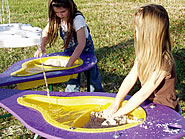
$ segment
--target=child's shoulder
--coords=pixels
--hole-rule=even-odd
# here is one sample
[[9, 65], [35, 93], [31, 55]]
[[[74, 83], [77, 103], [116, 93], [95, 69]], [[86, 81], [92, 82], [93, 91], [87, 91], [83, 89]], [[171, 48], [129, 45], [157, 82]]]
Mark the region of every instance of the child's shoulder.
[[84, 20], [86, 19], [82, 16], [84, 15], [76, 15], [74, 19], [75, 20]]
[[75, 13], [75, 17], [76, 16], [80, 15], [83, 16], [82, 12], [78, 11]]
[[75, 17], [73, 21], [75, 29], [76, 28], [78, 28], [82, 26], [82, 27], [85, 26], [86, 26], [86, 22], [83, 16], [82, 15], [79, 15], [75, 16]]
[[83, 15], [80, 11], [77, 11], [75, 14], [74, 20], [80, 20], [85, 21], [85, 19]]

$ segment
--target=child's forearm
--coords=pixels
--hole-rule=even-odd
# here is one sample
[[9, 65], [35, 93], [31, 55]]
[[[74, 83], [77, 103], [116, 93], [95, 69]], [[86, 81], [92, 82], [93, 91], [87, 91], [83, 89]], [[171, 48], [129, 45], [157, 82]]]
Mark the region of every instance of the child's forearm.
[[118, 93], [116, 97], [115, 102], [116, 105], [120, 105], [120, 104], [129, 92], [133, 87], [137, 80], [138, 79], [137, 74], [136, 63], [135, 65], [130, 72], [126, 77], [122, 83], [120, 88], [119, 89]]
[[127, 95], [129, 92], [133, 87], [137, 80], [137, 78], [134, 79], [136, 80], [130, 80], [128, 75], [123, 82], [115, 99], [115, 105], [120, 105], [121, 103]]
[[48, 32], [49, 24], [47, 24], [47, 25], [42, 32], [42, 37], [41, 48], [42, 52], [45, 52], [45, 48], [47, 44]]
[[114, 116], [117, 117], [118, 116], [127, 114], [134, 110], [136, 108], [143, 102], [147, 99], [147, 96], [140, 96], [142, 95], [138, 92], [133, 96], [132, 96], [128, 102], [122, 107], [120, 108]]
[[81, 29], [77, 31], [77, 38], [78, 44], [73, 53], [66, 66], [67, 67], [68, 67], [72, 66], [74, 62], [78, 59], [84, 49], [86, 44], [86, 40], [84, 28], [81, 28]]
[[43, 37], [42, 38], [41, 48], [42, 52], [45, 52], [45, 48], [47, 44], [47, 36]]
[[74, 51], [68, 62], [69, 63], [65, 66], [69, 67], [72, 66], [75, 61], [79, 58], [85, 46], [86, 45], [82, 46], [77, 46]]
[[117, 116], [124, 115], [132, 111], [145, 101], [153, 92], [159, 85], [165, 77], [166, 76], [166, 72], [162, 72], [158, 73], [154, 72], [152, 75], [152, 76], [142, 87], [139, 91], [135, 93], [123, 107], [119, 109], [117, 113], [114, 115]]

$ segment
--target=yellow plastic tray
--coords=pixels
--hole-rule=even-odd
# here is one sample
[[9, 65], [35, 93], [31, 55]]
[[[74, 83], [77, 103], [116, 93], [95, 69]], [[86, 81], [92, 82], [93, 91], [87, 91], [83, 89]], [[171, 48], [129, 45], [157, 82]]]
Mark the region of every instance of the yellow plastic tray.
[[67, 62], [70, 58], [70, 56], [52, 56], [50, 57], [46, 57], [42, 58], [42, 59], [44, 66], [42, 66], [41, 61], [41, 59], [40, 58], [28, 61], [22, 64], [22, 68], [12, 73], [11, 72], [11, 76], [27, 76], [36, 75], [34, 74], [42, 73], [43, 71], [43, 67], [45, 72], [58, 70], [62, 70], [71, 69], [79, 66], [83, 64], [83, 60], [79, 58], [75, 61], [73, 66], [71, 67], [63, 67], [51, 66], [45, 65], [45, 62], [48, 60], [52, 60], [50, 59], [57, 60], [66, 61], [67, 59]]
[[[45, 81], [43, 80], [45, 79], [39, 79], [41, 80], [36, 80], [25, 82], [15, 84], [17, 85], [17, 89], [22, 90], [24, 90], [37, 87], [42, 85], [46, 85]], [[62, 76], [50, 78], [47, 78], [47, 83], [49, 84], [53, 84], [57, 83], [66, 82], [70, 80], [70, 79], [74, 79], [78, 77], [78, 74], [71, 74], [73, 75]]]
[[[146, 120], [146, 114], [144, 110], [140, 107], [136, 108], [135, 110], [130, 113], [130, 115], [132, 115], [138, 119], [143, 119], [138, 122], [135, 122], [128, 124], [120, 126], [107, 128], [82, 128], [89, 120], [91, 111], [97, 111], [95, 112], [101, 111], [109, 107], [114, 100], [115, 99], [111, 97], [93, 96], [87, 96], [65, 97], [61, 97], [40, 95], [30, 94], [32, 95], [27, 95], [20, 97], [17, 99], [18, 103], [24, 106], [30, 107], [35, 109], [41, 112], [42, 115], [47, 122], [56, 127], [66, 130], [77, 132], [96, 133], [105, 132], [109, 132], [122, 130], [136, 126]], [[124, 101], [123, 103], [123, 104], [127, 101]], [[73, 129], [75, 130], [71, 130], [71, 128]]]

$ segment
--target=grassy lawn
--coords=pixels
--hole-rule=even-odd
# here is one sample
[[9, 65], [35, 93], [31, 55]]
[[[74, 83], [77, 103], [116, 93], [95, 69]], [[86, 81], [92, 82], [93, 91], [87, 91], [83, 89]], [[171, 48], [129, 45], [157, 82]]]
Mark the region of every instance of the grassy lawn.
[[[135, 58], [133, 44], [134, 28], [132, 23], [132, 19], [137, 7], [151, 3], [155, 3], [163, 5], [168, 11], [170, 19], [170, 23], [171, 41], [173, 45], [173, 52], [177, 68], [177, 77], [176, 92], [180, 99], [180, 104], [182, 108], [182, 116], [185, 117], [185, 71], [184, 73], [185, 65], [185, 4], [184, 0], [162, 0], [158, 2], [154, 0], [153, 1], [141, 0], [92, 0], [75, 0], [76, 3], [80, 11], [82, 11], [86, 19], [86, 21], [91, 31], [91, 34], [94, 42], [97, 59], [104, 88], [106, 93], [116, 93], [118, 90], [124, 78], [128, 73], [133, 65], [134, 59]], [[39, 0], [9, 0], [9, 3], [11, 15], [11, 23], [26, 23], [42, 28], [46, 25], [48, 20], [47, 15], [48, 12], [47, 7], [47, 0], [46, 2]], [[28, 130], [17, 120], [13, 117], [7, 117], [9, 118], [0, 119], [0, 138], [26, 138], [33, 138], [34, 134]], [[32, 57], [37, 48], [36, 45], [35, 47], [8, 49], [0, 49], [0, 74], [11, 65], [26, 58]], [[62, 51], [62, 42], [59, 40], [55, 46], [47, 49], [47, 52], [50, 53]], [[64, 91], [65, 85], [63, 84], [54, 84], [54, 91]], [[137, 91], [140, 86], [139, 81], [136, 86], [131, 90], [130, 95]], [[35, 88], [32, 90], [45, 90], [45, 86]], [[0, 115], [8, 112], [0, 107]], [[8, 88], [15, 89], [15, 85], [11, 85], [3, 88]], [[83, 81], [82, 82], [82, 91], [86, 91]]]

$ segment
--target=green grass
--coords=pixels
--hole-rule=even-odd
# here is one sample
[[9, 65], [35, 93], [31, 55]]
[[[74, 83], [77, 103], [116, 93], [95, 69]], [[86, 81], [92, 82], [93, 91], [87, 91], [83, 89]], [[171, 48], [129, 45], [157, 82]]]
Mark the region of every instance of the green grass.
[[[170, 23], [171, 41], [173, 45], [173, 54], [176, 62], [177, 70], [177, 77], [176, 92], [180, 99], [180, 106], [185, 107], [185, 71], [184, 73], [185, 65], [185, 27], [185, 2], [182, 0], [163, 0], [161, 2], [152, 2], [145, 0], [125, 0], [127, 1], [119, 0], [75, 0], [78, 7], [83, 13], [86, 19], [86, 21], [91, 31], [91, 34], [94, 42], [97, 59], [104, 88], [107, 93], [116, 93], [118, 90], [124, 78], [128, 73], [133, 65], [134, 59], [135, 58], [134, 53], [133, 42], [134, 30], [132, 22], [133, 15], [137, 7], [150, 3], [157, 3], [163, 5], [168, 11], [170, 19]], [[46, 25], [48, 20], [47, 15], [48, 12], [47, 7], [47, 1], [35, 0], [30, 1], [28, 0], [10, 0], [9, 2], [11, 13], [11, 23], [27, 23], [42, 28]], [[17, 120], [12, 117], [0, 119], [0, 138], [33, 138], [34, 134], [28, 130]], [[23, 59], [32, 57], [37, 48], [36, 45], [35, 47], [8, 49], [0, 49], [0, 74], [11, 65]], [[58, 41], [55, 46], [47, 49], [48, 53], [63, 51], [61, 41]], [[54, 87], [55, 91], [64, 91], [65, 85], [63, 84], [55, 84]], [[136, 86], [131, 91], [130, 96], [140, 87], [139, 81]], [[43, 87], [35, 88], [32, 90], [45, 90], [44, 85]], [[0, 115], [8, 112], [1, 108], [0, 111]], [[15, 85], [11, 85], [3, 88], [8, 88], [15, 89]], [[182, 116], [185, 116], [185, 108], [182, 108]], [[82, 84], [82, 91], [86, 91], [83, 82]]]

